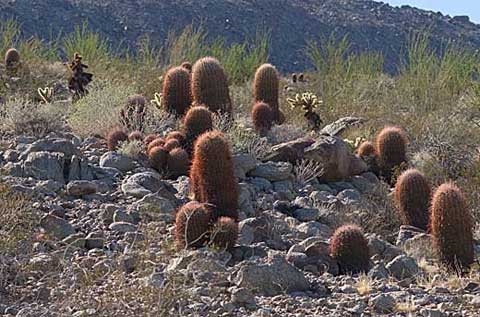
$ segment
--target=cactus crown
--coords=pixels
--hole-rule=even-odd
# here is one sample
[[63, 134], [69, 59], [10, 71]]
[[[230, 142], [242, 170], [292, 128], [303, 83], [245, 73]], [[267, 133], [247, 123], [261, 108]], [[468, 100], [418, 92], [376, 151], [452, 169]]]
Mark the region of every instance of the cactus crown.
[[330, 251], [331, 255], [338, 263], [341, 274], [367, 272], [369, 268], [369, 250], [367, 241], [364, 236], [362, 230], [357, 225], [345, 225], [338, 228], [333, 235], [330, 242]]
[[401, 214], [401, 217], [404, 223], [424, 230], [427, 230], [429, 222], [429, 209], [431, 190], [429, 182], [422, 173], [415, 169], [409, 169], [402, 173], [398, 179], [395, 188], [395, 199]]
[[232, 110], [232, 106], [229, 91], [227, 78], [223, 68], [216, 58], [206, 57], [197, 61], [194, 65], [192, 71], [192, 93], [194, 105], [204, 105], [213, 112], [221, 112], [231, 114]]
[[255, 129], [260, 135], [264, 135], [272, 128], [274, 119], [274, 113], [272, 109], [268, 104], [262, 102], [258, 102], [253, 106], [251, 115], [252, 119]]
[[441, 262], [446, 265], [449, 269], [460, 271], [470, 266], [474, 261], [473, 238], [472, 227], [473, 229], [473, 222], [472, 217], [468, 209], [466, 201], [460, 189], [454, 183], [445, 183], [438, 187], [433, 196], [430, 213], [431, 220], [430, 224], [430, 228], [433, 238], [434, 245], [439, 256]]
[[191, 87], [190, 74], [188, 70], [182, 67], [174, 67], [166, 73], [163, 84], [162, 101], [166, 111], [173, 113], [179, 116], [183, 116], [192, 103], [191, 92]]
[[253, 88], [254, 98], [257, 103], [262, 101], [270, 105], [274, 110], [278, 110], [279, 84], [279, 75], [276, 69], [273, 65], [269, 64], [263, 64], [256, 71], [253, 84]]
[[107, 136], [107, 147], [109, 151], [113, 151], [117, 150], [121, 143], [128, 140], [128, 136], [124, 130], [122, 129], [113, 129]]
[[200, 202], [209, 203], [215, 205], [215, 217], [225, 216], [238, 219], [238, 185], [234, 175], [233, 164], [229, 145], [225, 137], [221, 132], [216, 131], [212, 131], [203, 134], [196, 140], [192, 167], [190, 173], [190, 178], [192, 185], [192, 190], [196, 200]]

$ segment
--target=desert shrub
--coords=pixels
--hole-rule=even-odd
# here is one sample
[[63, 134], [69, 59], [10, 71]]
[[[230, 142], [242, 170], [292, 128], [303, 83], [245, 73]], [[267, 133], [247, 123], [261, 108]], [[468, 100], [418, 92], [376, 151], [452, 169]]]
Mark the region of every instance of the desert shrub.
[[86, 136], [95, 134], [99, 134], [105, 136], [113, 127], [120, 126], [120, 109], [127, 99], [128, 96], [134, 93], [131, 87], [114, 83], [113, 82], [103, 83], [94, 82], [89, 94], [75, 103], [73, 112], [69, 118], [69, 123], [75, 133], [81, 136]]
[[26, 135], [38, 137], [42, 137], [51, 132], [63, 130], [68, 109], [63, 105], [53, 104], [36, 104], [20, 97], [7, 100], [6, 104], [0, 104], [0, 116], [1, 120], [0, 125], [0, 129], [3, 133], [19, 135]]
[[142, 153], [144, 153], [145, 145], [142, 141], [134, 140], [132, 141], [128, 141], [122, 142], [117, 150], [117, 152], [121, 154], [129, 157], [133, 159], [137, 159], [141, 157]]

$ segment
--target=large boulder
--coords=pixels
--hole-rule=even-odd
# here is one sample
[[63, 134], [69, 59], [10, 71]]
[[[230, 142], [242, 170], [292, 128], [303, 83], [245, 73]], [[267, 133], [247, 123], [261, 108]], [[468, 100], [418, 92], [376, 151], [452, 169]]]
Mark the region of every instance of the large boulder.
[[333, 182], [342, 180], [349, 176], [350, 176], [350, 155], [346, 143], [340, 138], [332, 136], [321, 135], [314, 144], [305, 149], [305, 158], [321, 163], [324, 169], [324, 173], [319, 177], [319, 181], [324, 182]]
[[103, 167], [108, 167], [115, 168], [121, 171], [122, 172], [127, 172], [133, 169], [134, 167], [134, 163], [132, 159], [116, 152], [106, 152], [100, 159], [100, 166]]
[[243, 287], [261, 295], [269, 296], [273, 296], [285, 293], [298, 292], [309, 290], [309, 284], [303, 273], [298, 269], [287, 261], [283, 256], [276, 255], [267, 259], [257, 259], [253, 261], [249, 261], [241, 265], [241, 266], [233, 280], [238, 287]]
[[64, 184], [64, 153], [37, 152], [31, 152], [27, 157], [24, 163], [24, 172], [25, 176], [29, 176], [41, 180], [54, 180]]
[[249, 172], [249, 176], [263, 178], [268, 180], [272, 182], [286, 180], [293, 178], [293, 167], [290, 163], [286, 162], [264, 162], [266, 163], [261, 163], [256, 166], [256, 168]]
[[136, 197], [137, 198], [142, 198], [147, 195], [155, 193], [159, 196], [167, 199], [171, 201], [176, 201], [175, 195], [176, 191], [173, 186], [162, 180], [160, 174], [153, 172], [143, 172], [132, 175], [124, 180], [121, 187], [124, 194]]

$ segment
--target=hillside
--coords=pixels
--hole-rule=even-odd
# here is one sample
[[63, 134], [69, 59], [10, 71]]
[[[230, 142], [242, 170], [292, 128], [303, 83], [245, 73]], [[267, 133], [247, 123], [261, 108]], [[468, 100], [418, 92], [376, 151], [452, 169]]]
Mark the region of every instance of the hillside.
[[460, 43], [464, 46], [476, 49], [480, 47], [480, 26], [470, 22], [464, 17], [452, 17], [408, 7], [396, 8], [380, 2], [364, 0], [326, 0], [322, 1], [306, 0], [222, 0], [170, 0], [166, 1], [152, 0], [107, 0], [101, 1], [80, 0], [0, 0], [0, 19], [15, 17], [22, 24], [25, 36], [38, 35], [44, 39], [59, 31], [70, 32], [77, 25], [87, 20], [91, 28], [107, 37], [114, 47], [122, 43], [133, 49], [139, 36], [149, 34], [155, 42], [162, 43], [170, 30], [179, 30], [190, 24], [197, 25], [202, 23], [211, 37], [223, 36], [229, 43], [254, 38], [258, 29], [271, 29], [271, 44], [270, 51], [271, 61], [285, 71], [303, 70], [308, 66], [304, 52], [304, 47], [309, 40], [319, 41], [333, 33], [340, 37], [348, 33], [350, 37], [352, 49], [356, 51], [372, 50], [384, 53], [387, 71], [394, 71], [408, 35], [414, 30], [431, 29], [433, 46], [438, 48], [446, 41]]

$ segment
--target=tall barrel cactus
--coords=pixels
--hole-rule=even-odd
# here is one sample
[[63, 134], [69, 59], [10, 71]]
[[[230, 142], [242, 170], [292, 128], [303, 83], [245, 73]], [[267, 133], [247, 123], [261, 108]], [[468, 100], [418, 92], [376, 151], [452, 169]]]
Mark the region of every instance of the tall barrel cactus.
[[18, 51], [14, 48], [9, 48], [5, 54], [4, 62], [6, 67], [7, 71], [11, 72], [15, 72], [18, 68], [20, 65], [20, 55]]
[[257, 102], [252, 109], [251, 115], [255, 130], [262, 136], [265, 136], [272, 127], [274, 119], [274, 113], [271, 107], [267, 104], [263, 102]]
[[183, 67], [174, 67], [167, 72], [164, 79], [162, 92], [163, 98], [163, 102], [166, 111], [176, 114], [178, 116], [183, 116], [190, 106], [192, 101], [191, 94], [191, 77], [189, 71]]
[[340, 274], [345, 274], [367, 272], [369, 269], [369, 250], [367, 241], [363, 234], [362, 230], [357, 225], [345, 225], [338, 228], [333, 235], [330, 242], [330, 254], [337, 262], [339, 266]]
[[274, 114], [274, 122], [278, 124], [282, 124], [285, 120], [283, 113], [279, 110], [279, 75], [276, 69], [273, 65], [269, 64], [262, 64], [257, 70], [255, 74], [253, 86], [253, 90], [254, 98], [255, 102], [264, 102], [268, 104], [272, 109]]
[[238, 185], [234, 173], [233, 163], [229, 145], [225, 137], [221, 132], [216, 131], [212, 131], [203, 134], [198, 138], [195, 144], [194, 154], [190, 174], [191, 185], [195, 200], [204, 203], [209, 203], [215, 206], [215, 218], [223, 216], [229, 217], [238, 220], [238, 200], [239, 196]]
[[470, 266], [474, 260], [473, 237], [472, 229], [473, 225], [472, 217], [468, 209], [467, 204], [463, 195], [459, 188], [452, 183], [444, 183], [434, 193], [431, 206], [431, 221], [430, 225], [434, 246], [439, 256], [440, 261], [451, 270], [462, 270]]
[[395, 200], [398, 206], [402, 219], [404, 223], [424, 230], [428, 230], [429, 218], [429, 209], [431, 194], [430, 184], [424, 175], [416, 169], [409, 169], [401, 174], [397, 181], [395, 188]]
[[206, 57], [197, 61], [194, 65], [192, 71], [192, 93], [194, 105], [204, 105], [211, 111], [215, 113], [218, 112], [230, 114], [232, 113], [232, 103], [229, 93], [229, 89], [226, 75], [223, 68], [217, 59], [210, 57]]
[[208, 242], [209, 236], [209, 232], [212, 220], [212, 213], [207, 204], [203, 204], [193, 201], [184, 205], [176, 214], [175, 229], [175, 240], [178, 249], [191, 248], [196, 248], [204, 246]]
[[400, 128], [391, 126], [390, 127], [386, 127], [376, 136], [376, 144], [377, 162], [381, 177], [383, 177], [387, 182], [391, 184], [395, 177], [395, 173], [407, 163], [406, 151], [407, 145], [407, 138], [404, 131]]

